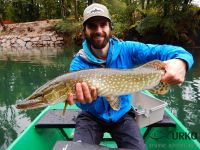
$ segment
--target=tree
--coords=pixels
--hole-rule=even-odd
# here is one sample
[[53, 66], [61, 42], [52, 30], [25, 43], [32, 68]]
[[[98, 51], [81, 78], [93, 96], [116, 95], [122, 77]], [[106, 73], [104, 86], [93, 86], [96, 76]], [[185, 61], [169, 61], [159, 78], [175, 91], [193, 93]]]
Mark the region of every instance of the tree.
[[61, 10], [61, 12], [62, 18], [66, 18], [67, 14], [67, 1], [65, 0], [60, 0]]

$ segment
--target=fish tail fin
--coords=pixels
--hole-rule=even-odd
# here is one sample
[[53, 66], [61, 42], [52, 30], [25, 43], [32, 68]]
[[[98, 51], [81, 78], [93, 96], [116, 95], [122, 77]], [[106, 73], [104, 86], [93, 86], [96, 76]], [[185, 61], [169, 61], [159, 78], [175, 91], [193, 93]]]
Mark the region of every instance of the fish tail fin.
[[[161, 70], [163, 75], [164, 75], [165, 71], [166, 64], [163, 62], [159, 60], [154, 60], [152, 61], [147, 63], [142, 66], [142, 67], [155, 69], [157, 70]], [[155, 94], [166, 94], [169, 90], [169, 84], [162, 82], [159, 83], [159, 84], [152, 89], [149, 89], [149, 91]]]
[[164, 94], [168, 93], [169, 89], [169, 84], [162, 82], [159, 83], [159, 84], [152, 89], [149, 89], [150, 92], [156, 94]]

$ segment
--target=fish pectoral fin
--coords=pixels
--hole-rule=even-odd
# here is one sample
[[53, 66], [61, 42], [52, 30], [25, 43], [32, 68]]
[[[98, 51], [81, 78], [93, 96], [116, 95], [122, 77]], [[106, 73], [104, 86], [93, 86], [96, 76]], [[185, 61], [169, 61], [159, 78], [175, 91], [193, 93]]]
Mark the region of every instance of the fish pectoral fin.
[[63, 108], [62, 116], [64, 116], [68, 105], [68, 103], [69, 102], [65, 101], [64, 110]]
[[63, 102], [65, 103], [63, 111], [62, 116], [64, 116], [67, 108], [68, 104], [71, 104], [67, 101], [70, 99], [74, 99], [75, 96], [70, 92], [68, 92], [66, 100]]
[[115, 96], [107, 96], [106, 98], [108, 102], [113, 110], [119, 110], [121, 106], [121, 103], [119, 97]]
[[150, 92], [156, 94], [164, 94], [168, 93], [169, 89], [169, 84], [162, 82], [159, 83], [159, 84], [152, 89], [149, 89]]

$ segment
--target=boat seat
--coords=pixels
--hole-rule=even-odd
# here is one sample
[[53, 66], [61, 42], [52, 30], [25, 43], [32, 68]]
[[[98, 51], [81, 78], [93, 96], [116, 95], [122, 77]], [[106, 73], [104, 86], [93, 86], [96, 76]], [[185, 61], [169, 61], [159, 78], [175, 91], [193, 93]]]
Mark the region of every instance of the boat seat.
[[75, 128], [76, 120], [76, 118], [78, 114], [81, 110], [75, 109], [70, 109], [66, 110], [64, 117], [63, 114], [62, 116], [63, 110], [61, 109], [52, 109], [48, 111], [47, 111], [43, 117], [39, 120], [35, 126], [35, 128], [58, 128], [62, 134], [66, 139], [67, 140], [71, 140], [73, 139], [69, 137], [64, 130], [64, 128]]
[[[63, 128], [75, 128], [76, 120], [76, 118], [78, 114], [81, 110], [73, 109], [68, 109], [66, 112], [64, 116], [62, 116], [62, 109], [53, 109], [48, 111], [47, 112], [40, 120], [39, 120], [35, 126], [35, 128], [59, 128], [64, 136], [69, 140], [69, 138], [64, 131]], [[163, 120], [160, 121], [155, 123], [148, 126], [144, 134], [143, 133], [143, 138], [145, 139], [151, 130], [152, 128], [159, 127], [176, 127], [176, 123], [171, 119], [167, 113], [164, 113]]]
[[48, 111], [47, 111], [43, 117], [39, 120], [35, 126], [35, 128], [74, 128], [76, 123], [76, 118], [78, 114], [81, 110], [75, 109], [70, 109], [66, 110], [64, 117], [62, 114], [63, 110], [61, 109], [53, 109]]

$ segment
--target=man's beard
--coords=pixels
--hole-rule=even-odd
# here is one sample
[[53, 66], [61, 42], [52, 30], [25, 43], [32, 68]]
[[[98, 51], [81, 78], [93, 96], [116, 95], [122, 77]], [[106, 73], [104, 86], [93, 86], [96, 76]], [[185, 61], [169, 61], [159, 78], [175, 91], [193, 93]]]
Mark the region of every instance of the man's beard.
[[[96, 33], [92, 33], [89, 35], [85, 34], [85, 37], [88, 43], [89, 44], [95, 48], [96, 49], [101, 49], [105, 47], [109, 41], [110, 36], [111, 38], [111, 33], [110, 31], [108, 35], [104, 32], [100, 33], [98, 32]], [[103, 41], [101, 42], [96, 42], [94, 39], [98, 37], [103, 37]]]

